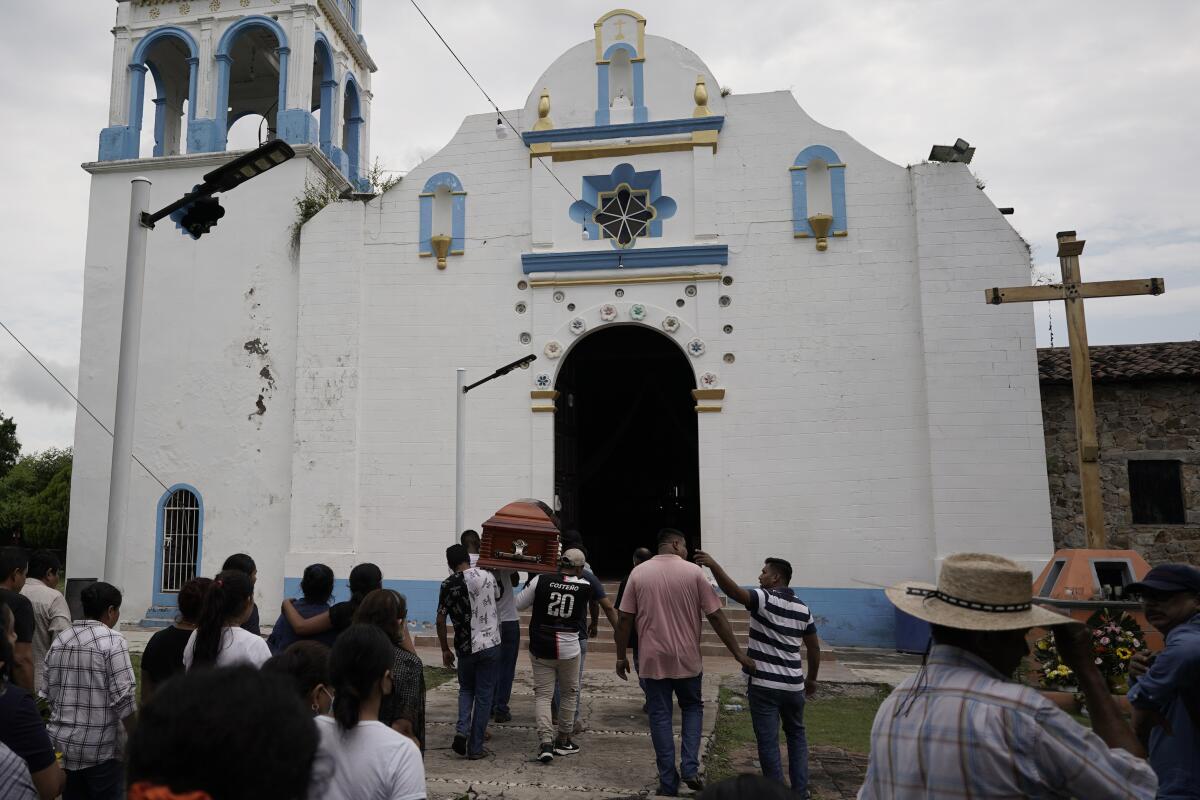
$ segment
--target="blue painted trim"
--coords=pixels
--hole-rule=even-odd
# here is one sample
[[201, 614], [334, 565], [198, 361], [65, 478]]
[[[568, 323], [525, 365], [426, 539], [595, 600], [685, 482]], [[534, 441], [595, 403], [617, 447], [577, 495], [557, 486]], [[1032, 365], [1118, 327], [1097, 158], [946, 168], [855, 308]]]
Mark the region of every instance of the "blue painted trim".
[[174, 26], [163, 26], [153, 30], [141, 39], [135, 49], [131, 58], [131, 63], [138, 64], [145, 62], [149, 48], [160, 39], [171, 37], [181, 39], [187, 47], [191, 58], [199, 58], [199, 49], [195, 40], [187, 30]]
[[321, 144], [321, 149], [326, 155], [337, 169], [345, 176], [348, 172], [348, 159], [344, 151], [339, 147], [330, 143]]
[[[383, 586], [405, 595], [408, 607], [408, 621], [422, 625], [431, 625], [435, 622], [441, 583], [439, 580], [384, 580]], [[336, 579], [332, 602], [349, 601], [350, 593], [347, 579]], [[284, 577], [284, 596], [293, 598], [302, 596], [299, 577]], [[267, 617], [262, 622], [267, 623]]]
[[204, 518], [204, 505], [201, 493], [193, 485], [178, 483], [170, 487], [160, 498], [156, 507], [155, 559], [152, 589], [154, 606], [160, 609], [171, 609], [177, 607], [177, 594], [160, 592], [161, 584], [164, 529], [164, 507], [174, 492], [182, 489], [191, 492], [196, 498], [199, 509], [199, 528], [197, 533], [196, 574], [199, 575], [202, 560]]
[[278, 136], [291, 144], [318, 144], [319, 130], [318, 122], [311, 112], [301, 109], [288, 109], [284, 111], [278, 112], [276, 126]]
[[290, 51], [286, 34], [283, 28], [272, 18], [260, 15], [251, 15], [240, 19], [226, 30], [220, 40], [214, 56], [218, 66], [217, 85], [217, 104], [214, 117], [219, 136], [219, 145], [200, 152], [221, 151], [226, 149], [230, 122], [228, 118], [230, 73], [233, 60], [230, 52], [237, 37], [245, 30], [255, 27], [265, 28], [275, 36], [278, 44], [277, 52], [279, 56], [279, 86], [277, 110], [287, 109], [286, 96], [288, 58]]
[[613, 54], [619, 51], [627, 51], [631, 60], [631, 70], [633, 82], [631, 104], [633, 108], [635, 124], [648, 122], [648, 113], [644, 101], [644, 61], [632, 61], [639, 56], [636, 49], [628, 43], [620, 42], [612, 44], [604, 54], [604, 63], [597, 64], [597, 107], [595, 118], [597, 127], [610, 125], [609, 97], [610, 89], [610, 62]]
[[[804, 149], [796, 158], [793, 166], [807, 167], [813, 160], [823, 160], [828, 166], [830, 180], [831, 200], [834, 219], [831, 228], [830, 234], [847, 232], [847, 216], [845, 182], [845, 167], [835, 152], [829, 147], [822, 145], [813, 145]], [[791, 169], [793, 205], [793, 233], [804, 233], [811, 237], [815, 235], [808, 220], [807, 189], [807, 169]]]
[[623, 250], [597, 250], [551, 253], [527, 253], [521, 255], [523, 274], [540, 272], [567, 272], [625, 268], [630, 269], [706, 265], [728, 265], [728, 245], [692, 245], [687, 246]]
[[334, 66], [333, 49], [324, 33], [318, 31], [315, 36], [314, 57], [319, 62], [321, 80], [318, 107], [322, 110], [317, 141], [328, 156], [328, 148], [332, 146], [333, 113], [335, 106], [336, 91], [339, 84], [335, 77]]
[[724, 117], [719, 115], [714, 116], [611, 125], [606, 124], [589, 127], [563, 128], [538, 131], [526, 131], [522, 135], [525, 144], [580, 141], [638, 137], [688, 133], [705, 130], [722, 130]]
[[431, 240], [435, 194], [439, 188], [446, 187], [451, 193], [451, 251], [465, 251], [465, 224], [466, 202], [465, 190], [459, 178], [452, 173], [444, 171], [431, 176], [424, 185], [419, 200], [419, 254], [432, 254]]
[[833, 646], [866, 646], [892, 649], [895, 643], [895, 609], [881, 589], [813, 587], [792, 587], [796, 595], [807, 605], [814, 616], [819, 637]]
[[357, 187], [362, 174], [361, 153], [361, 133], [364, 120], [361, 114], [361, 104], [360, 89], [353, 73], [347, 72], [345, 76], [345, 85], [343, 105], [343, 113], [344, 125], [342, 146], [348, 160], [348, 170], [346, 174], [349, 181]]
[[217, 120], [209, 118], [198, 118], [193, 120], [188, 124], [187, 153], [218, 152], [224, 149], [225, 135]]
[[199, 57], [191, 57], [188, 59], [189, 69], [188, 119], [189, 123], [196, 118], [196, 109], [197, 105], [196, 101], [198, 82], [198, 73]]
[[578, 208], [576, 203], [569, 209], [573, 220], [581, 223], [588, 232], [588, 238], [593, 241], [601, 239], [601, 229], [592, 219], [592, 215], [599, 206], [598, 193], [611, 191], [622, 183], [628, 183], [632, 189], [649, 191], [648, 201], [660, 212], [650, 224], [648, 237], [662, 237], [662, 221], [675, 213], [673, 200], [671, 213], [663, 213], [658, 202], [662, 197], [662, 182], [660, 170], [636, 171], [629, 163], [623, 163], [614, 168], [610, 174], [584, 176], [582, 182], [583, 208]]

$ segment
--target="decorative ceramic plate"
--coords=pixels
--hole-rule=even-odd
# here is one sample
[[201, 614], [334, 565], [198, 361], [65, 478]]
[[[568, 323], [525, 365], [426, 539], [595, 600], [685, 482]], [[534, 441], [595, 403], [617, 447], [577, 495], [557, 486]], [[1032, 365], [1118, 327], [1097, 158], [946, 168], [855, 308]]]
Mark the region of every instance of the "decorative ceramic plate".
[[572, 334], [578, 335], [586, 331], [587, 327], [586, 321], [581, 317], [575, 317], [570, 322], [568, 327]]
[[689, 354], [694, 357], [702, 356], [705, 352], [706, 348], [704, 341], [698, 338], [693, 338], [687, 342], [686, 347]]
[[535, 378], [535, 384], [537, 388], [543, 390], [550, 389], [552, 385], [552, 379], [549, 373], [545, 372], [541, 372]]
[[664, 330], [669, 333], [674, 333], [679, 329], [680, 323], [676, 316], [667, 316], [662, 321], [661, 325]]
[[611, 304], [605, 304], [600, 307], [599, 312], [601, 320], [607, 322], [616, 319], [618, 311], [615, 305]]
[[545, 356], [550, 359], [557, 359], [562, 355], [563, 349], [561, 344], [554, 340], [550, 340], [545, 346], [543, 351]]
[[712, 372], [703, 372], [700, 377], [700, 383], [703, 388], [713, 388], [717, 386], [719, 382], [719, 378], [717, 374]]
[[640, 321], [644, 319], [646, 315], [646, 309], [643, 304], [637, 303], [639, 304], [633, 304], [630, 308], [630, 318], [636, 321]]

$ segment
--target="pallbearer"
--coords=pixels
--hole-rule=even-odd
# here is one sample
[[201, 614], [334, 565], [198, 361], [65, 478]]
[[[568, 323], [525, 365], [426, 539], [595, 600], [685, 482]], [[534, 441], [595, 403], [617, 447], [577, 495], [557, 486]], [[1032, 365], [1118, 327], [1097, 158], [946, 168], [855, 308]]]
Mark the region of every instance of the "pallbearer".
[[[529, 636], [533, 673], [537, 724], [540, 742], [539, 760], [546, 764], [556, 756], [577, 753], [580, 748], [572, 742], [571, 737], [579, 690], [580, 673], [578, 666], [581, 651], [578, 633], [591, 599], [591, 586], [581, 576], [585, 560], [584, 554], [576, 549], [569, 549], [561, 556], [558, 573], [538, 575], [517, 597], [517, 607], [522, 610], [533, 607]], [[558, 734], [555, 738], [551, 715], [551, 705], [556, 679], [560, 685], [562, 702], [558, 719]]]

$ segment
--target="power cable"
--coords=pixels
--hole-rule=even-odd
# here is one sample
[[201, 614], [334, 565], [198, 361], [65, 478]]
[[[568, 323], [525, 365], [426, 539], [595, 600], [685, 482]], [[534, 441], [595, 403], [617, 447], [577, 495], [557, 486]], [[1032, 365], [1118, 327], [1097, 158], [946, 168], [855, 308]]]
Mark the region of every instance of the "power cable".
[[[1, 319], [0, 326], [74, 401], [82, 409], [111, 437], [114, 437], [112, 431], [98, 419], [94, 413], [72, 392], [62, 382], [43, 362], [40, 358], [25, 345]], [[135, 455], [131, 453], [131, 458], [147, 472], [164, 490], [169, 492], [170, 488], [148, 467]]]
[[[410, 0], [410, 2], [462, 69], [492, 106], [501, 120], [524, 142], [520, 132], [510, 121], [467, 67], [420, 7], [415, 0]], [[541, 157], [536, 161], [543, 166], [555, 180], [574, 201], [579, 200]]]

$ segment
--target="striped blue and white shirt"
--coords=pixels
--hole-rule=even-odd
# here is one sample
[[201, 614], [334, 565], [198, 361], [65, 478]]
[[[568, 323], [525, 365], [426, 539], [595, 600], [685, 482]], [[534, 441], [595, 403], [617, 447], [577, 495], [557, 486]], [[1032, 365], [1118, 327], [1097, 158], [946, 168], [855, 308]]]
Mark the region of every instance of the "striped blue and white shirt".
[[748, 655], [755, 661], [756, 671], [749, 682], [752, 686], [789, 691], [804, 690], [804, 677], [802, 640], [804, 636], [817, 634], [817, 629], [808, 607], [796, 597], [790, 588], [764, 590], [760, 588], [750, 590], [747, 608], [750, 613]]

